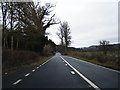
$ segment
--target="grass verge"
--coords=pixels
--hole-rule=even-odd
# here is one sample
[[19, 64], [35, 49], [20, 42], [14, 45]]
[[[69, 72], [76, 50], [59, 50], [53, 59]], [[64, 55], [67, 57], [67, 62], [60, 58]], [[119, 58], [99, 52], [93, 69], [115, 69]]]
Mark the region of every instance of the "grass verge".
[[7, 71], [7, 73], [11, 73], [16, 71], [22, 69], [33, 67], [34, 67], [43, 63], [52, 57], [52, 55], [48, 56], [40, 56], [39, 53], [34, 52], [30, 51], [20, 50], [15, 50], [11, 52], [11, 50], [7, 49], [8, 50], [3, 50], [2, 61], [2, 72], [3, 76]]
[[3, 75], [4, 76], [7, 71], [7, 73], [8, 75], [13, 73], [19, 70], [21, 70], [31, 68], [36, 67], [42, 64], [51, 58], [53, 57], [51, 56], [47, 57], [41, 57], [43, 58], [39, 57], [38, 56], [38, 60], [29, 64], [24, 64], [20, 66], [16, 66], [9, 69], [8, 69], [2, 73]]
[[85, 61], [98, 65], [106, 67], [112, 69], [120, 71], [120, 67], [118, 65], [114, 64], [102, 63], [98, 62], [100, 61], [94, 60], [90, 60], [85, 58], [79, 57], [68, 55], [68, 56], [79, 59]]
[[28, 65], [29, 64], [23, 66], [26, 67], [34, 67], [42, 64], [51, 58], [53, 57], [51, 56], [47, 57], [38, 58], [39, 60]]

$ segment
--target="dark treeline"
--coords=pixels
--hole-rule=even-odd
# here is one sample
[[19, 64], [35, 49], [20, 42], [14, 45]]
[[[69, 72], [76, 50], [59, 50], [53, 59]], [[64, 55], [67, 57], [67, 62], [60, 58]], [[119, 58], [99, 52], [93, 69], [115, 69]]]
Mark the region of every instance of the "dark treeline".
[[56, 19], [55, 14], [52, 13], [53, 9], [56, 6], [50, 3], [47, 3], [43, 5], [40, 4], [42, 3], [36, 2], [1, 2], [0, 5], [2, 13], [2, 16], [0, 16], [2, 24], [2, 64], [3, 74], [6, 72], [10, 72], [18, 69], [23, 67], [27, 65], [33, 65], [31, 64], [36, 63], [35, 65], [42, 63], [47, 58], [51, 56], [55, 53], [56, 48], [54, 47], [56, 46], [54, 42], [52, 40], [48, 39], [48, 34], [46, 31], [50, 26], [55, 24], [59, 24], [59, 21]]
[[2, 24], [3, 30], [2, 37], [2, 43], [3, 49], [20, 50], [28, 50], [38, 52], [41, 54], [43, 54], [43, 50], [45, 45], [50, 44], [53, 48], [55, 44], [52, 40], [48, 40], [46, 29], [50, 27], [52, 25], [57, 24], [59, 23], [57, 19], [56, 21], [55, 14], [51, 15], [51, 13], [53, 9], [53, 7], [55, 7], [56, 6], [50, 3], [46, 3], [46, 4], [42, 6], [41, 3], [27, 2], [1, 2], [2, 18]]
[[[90, 47], [77, 48], [73, 47], [69, 47], [69, 50], [72, 51], [85, 52], [106, 52], [104, 53], [109, 52], [118, 52], [120, 49], [120, 44], [110, 44], [108, 45], [102, 46], [98, 45], [88, 46]], [[104, 48], [105, 48], [105, 49], [104, 50]]]

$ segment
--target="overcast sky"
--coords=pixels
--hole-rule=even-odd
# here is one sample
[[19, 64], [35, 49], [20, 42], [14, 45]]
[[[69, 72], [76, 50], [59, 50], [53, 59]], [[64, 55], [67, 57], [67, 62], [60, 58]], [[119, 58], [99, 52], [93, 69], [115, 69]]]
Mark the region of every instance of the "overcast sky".
[[[57, 18], [63, 22], [63, 21], [67, 21], [69, 25], [71, 30], [72, 42], [71, 46], [74, 47], [87, 47], [93, 45], [98, 45], [100, 40], [107, 40], [111, 42], [109, 43], [117, 43], [118, 41], [118, 1], [120, 0], [41, 0], [41, 3], [46, 3], [50, 2], [51, 3], [56, 4], [56, 6], [54, 9], [53, 13], [55, 13]], [[58, 30], [59, 25], [53, 25], [46, 31], [50, 33], [50, 34], [48, 37], [53, 40], [56, 44], [59, 44], [60, 42], [59, 38], [57, 37], [56, 33]], [[40, 1], [38, 0], [37, 0], [35, 1]]]
[[[50, 2], [57, 5], [56, 6], [53, 12], [55, 12], [57, 17], [62, 21], [67, 21], [69, 25], [71, 30], [72, 42], [71, 46], [74, 47], [87, 47], [93, 45], [98, 45], [100, 40], [107, 40], [111, 42], [109, 43], [117, 43], [118, 41], [118, 1], [120, 0], [42, 0], [42, 2]], [[56, 44], [59, 44], [60, 42], [59, 38], [57, 37], [56, 33], [58, 30], [59, 25], [53, 25], [55, 26], [51, 26], [48, 30], [47, 28], [47, 32], [50, 32], [49, 38], [53, 40]]]

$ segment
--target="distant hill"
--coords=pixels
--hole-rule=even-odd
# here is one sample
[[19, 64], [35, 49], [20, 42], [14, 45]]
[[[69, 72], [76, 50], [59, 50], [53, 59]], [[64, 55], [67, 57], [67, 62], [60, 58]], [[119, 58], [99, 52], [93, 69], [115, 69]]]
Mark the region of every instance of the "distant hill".
[[[93, 46], [81, 48], [69, 47], [69, 50], [78, 51], [99, 51], [99, 47], [101, 46], [98, 45], [91, 45]], [[112, 51], [120, 49], [120, 44], [111, 44], [107, 45], [110, 51]]]

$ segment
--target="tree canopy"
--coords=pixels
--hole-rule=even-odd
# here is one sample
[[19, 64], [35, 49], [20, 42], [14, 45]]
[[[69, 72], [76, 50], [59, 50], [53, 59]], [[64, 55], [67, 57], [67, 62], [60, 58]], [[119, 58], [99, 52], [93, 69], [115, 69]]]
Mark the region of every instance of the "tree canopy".
[[54, 7], [56, 6], [50, 3], [46, 3], [46, 4], [42, 6], [40, 2], [36, 3], [32, 2], [1, 2], [2, 17], [3, 29], [3, 44], [4, 48], [19, 49], [24, 49], [36, 51], [42, 53], [43, 49], [45, 45], [48, 41], [48, 37], [46, 35], [46, 29], [50, 27], [52, 25], [57, 24], [60, 22], [56, 19], [55, 14], [51, 14], [53, 6]]

